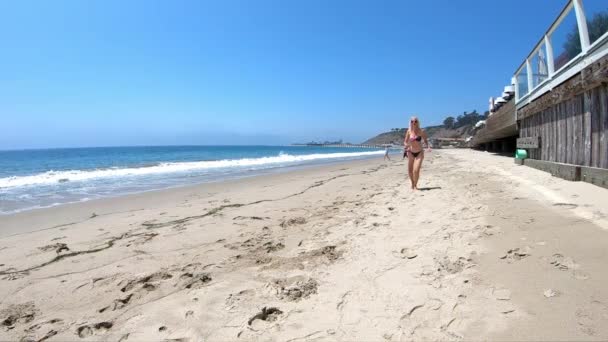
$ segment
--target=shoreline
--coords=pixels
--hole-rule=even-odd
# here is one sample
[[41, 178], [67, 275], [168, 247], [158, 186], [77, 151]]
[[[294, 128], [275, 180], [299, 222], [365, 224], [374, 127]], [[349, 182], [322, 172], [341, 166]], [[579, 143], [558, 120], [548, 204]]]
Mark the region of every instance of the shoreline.
[[[263, 148], [276, 150], [260, 155], [247, 155], [255, 146], [233, 146], [224, 148], [242, 149], [240, 157], [230, 155], [217, 159], [205, 159], [205, 155], [199, 155], [200, 159], [184, 158], [180, 160], [162, 162], [157, 160], [146, 162], [122, 161], [127, 164], [114, 167], [105, 160], [100, 158], [98, 167], [93, 168], [89, 165], [82, 168], [67, 157], [68, 162], [56, 171], [43, 169], [31, 174], [15, 175], [6, 175], [0, 178], [0, 190], [4, 195], [0, 201], [0, 215], [8, 215], [24, 211], [54, 207], [65, 204], [83, 202], [91, 200], [206, 183], [211, 183], [260, 175], [280, 173], [320, 165], [327, 165], [342, 161], [359, 160], [376, 157], [382, 153], [380, 150], [360, 149], [345, 152], [335, 148], [327, 149], [331, 152], [320, 153], [317, 149], [304, 147], [294, 154], [289, 149], [285, 154], [281, 146], [269, 146]], [[217, 153], [218, 157], [231, 151], [219, 151], [215, 150], [202, 150], [194, 153]], [[160, 150], [163, 154], [178, 153], [175, 151]], [[150, 159], [149, 155], [143, 154], [142, 160]], [[44, 156], [38, 156], [40, 162], [44, 164]], [[173, 160], [171, 155], [164, 155], [169, 160]], [[185, 148], [183, 145], [175, 148]]]
[[[86, 211], [100, 215], [105, 215], [109, 213], [118, 211], [126, 206], [130, 211], [141, 205], [131, 206], [132, 202], [142, 202], [146, 205], [157, 205], [167, 200], [166, 195], [170, 198], [180, 197], [189, 192], [209, 192], [217, 191], [225, 185], [239, 184], [241, 186], [247, 186], [249, 180], [254, 181], [258, 179], [269, 181], [273, 178], [294, 173], [323, 171], [327, 167], [331, 173], [332, 168], [350, 164], [367, 163], [376, 159], [382, 164], [381, 155], [361, 159], [334, 161], [316, 164], [299, 165], [263, 170], [259, 173], [246, 175], [225, 179], [185, 185], [177, 185], [172, 187], [135, 192], [81, 201], [63, 203], [51, 206], [28, 209], [12, 213], [0, 214], [0, 238], [15, 235], [34, 232], [47, 229], [52, 229], [53, 227], [42, 228], [20, 232], [15, 229], [24, 225], [22, 220], [28, 220], [30, 216], [36, 217], [49, 215], [54, 216], [53, 211], [57, 210], [60, 217], [63, 212], [77, 212]], [[86, 215], [79, 215], [76, 219], [84, 219]], [[99, 208], [96, 213], [94, 208]], [[209, 191], [204, 188], [209, 187]]]
[[97, 204], [55, 208], [17, 220], [24, 226], [46, 224], [48, 229], [0, 238], [0, 291], [8, 295], [0, 301], [0, 319], [11, 317], [0, 331], [1, 340], [143, 340], [176, 339], [187, 340], [389, 340], [605, 340], [608, 336], [608, 292], [605, 288], [608, 233], [608, 191], [586, 183], [570, 183], [534, 169], [514, 165], [512, 159], [470, 150], [440, 150], [426, 156], [421, 182], [424, 191], [410, 191], [404, 161], [360, 160], [278, 174], [134, 195]]

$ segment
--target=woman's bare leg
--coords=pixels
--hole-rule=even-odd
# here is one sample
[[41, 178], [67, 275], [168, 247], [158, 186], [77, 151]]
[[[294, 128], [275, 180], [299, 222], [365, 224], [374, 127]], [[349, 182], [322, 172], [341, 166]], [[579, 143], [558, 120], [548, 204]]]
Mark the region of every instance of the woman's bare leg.
[[414, 172], [413, 185], [414, 189], [418, 189], [417, 185], [420, 177], [421, 166], [424, 159], [424, 153], [421, 153], [421, 155], [413, 161], [413, 174]]
[[414, 163], [414, 158], [411, 153], [408, 152], [408, 173], [411, 184], [411, 188], [413, 189], [415, 188], [414, 177], [414, 167], [413, 169]]

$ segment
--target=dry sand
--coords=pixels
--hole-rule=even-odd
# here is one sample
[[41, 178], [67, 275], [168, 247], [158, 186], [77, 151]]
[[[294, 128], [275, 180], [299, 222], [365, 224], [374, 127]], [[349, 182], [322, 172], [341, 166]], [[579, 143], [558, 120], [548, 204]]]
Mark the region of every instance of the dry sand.
[[286, 173], [94, 201], [0, 217], [0, 340], [150, 341], [253, 340], [299, 341], [312, 340], [608, 340], [608, 191], [585, 183], [570, 183], [532, 169], [514, 165], [512, 159], [468, 150], [441, 150], [427, 155], [421, 182], [426, 191], [410, 191], [404, 162], [358, 161]]

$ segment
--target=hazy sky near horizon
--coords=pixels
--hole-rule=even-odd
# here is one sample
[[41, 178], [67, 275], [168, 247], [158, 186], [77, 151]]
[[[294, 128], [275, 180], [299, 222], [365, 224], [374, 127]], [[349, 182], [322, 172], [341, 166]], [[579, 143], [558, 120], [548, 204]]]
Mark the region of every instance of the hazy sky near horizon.
[[394, 127], [406, 127], [410, 114], [417, 113], [424, 125], [439, 124], [448, 115], [474, 110], [485, 111], [489, 97], [499, 95], [515, 70], [562, 9], [566, 1], [518, 0], [509, 2], [477, 0], [451, 1], [367, 0], [284, 0], [156, 1], [152, 0], [32, 1], [0, 1], [0, 149], [93, 146], [187, 144], [277, 144], [341, 138], [355, 143]]

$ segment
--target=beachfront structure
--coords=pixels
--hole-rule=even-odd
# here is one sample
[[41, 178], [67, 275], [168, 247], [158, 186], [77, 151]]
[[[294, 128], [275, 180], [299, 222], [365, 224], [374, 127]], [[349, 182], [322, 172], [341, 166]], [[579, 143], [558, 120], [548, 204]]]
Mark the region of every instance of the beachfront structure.
[[514, 98], [504, 103], [488, 118], [484, 133], [474, 143], [479, 147], [499, 141], [504, 128], [508, 134], [508, 139], [518, 138], [518, 147], [526, 149], [528, 154], [525, 164], [543, 169], [568, 179], [589, 181], [601, 185], [608, 185], [606, 174], [608, 167], [608, 0], [570, 0], [553, 23], [516, 70], [511, 82], [514, 87]]
[[517, 127], [515, 109], [514, 90], [514, 86], [506, 86], [501, 97], [497, 99], [492, 98], [489, 110], [490, 114], [485, 121], [485, 125], [476, 133], [472, 141], [473, 145], [485, 150], [504, 153], [514, 152], [515, 148], [516, 140], [519, 134]]

